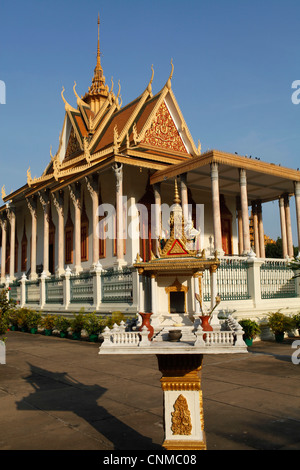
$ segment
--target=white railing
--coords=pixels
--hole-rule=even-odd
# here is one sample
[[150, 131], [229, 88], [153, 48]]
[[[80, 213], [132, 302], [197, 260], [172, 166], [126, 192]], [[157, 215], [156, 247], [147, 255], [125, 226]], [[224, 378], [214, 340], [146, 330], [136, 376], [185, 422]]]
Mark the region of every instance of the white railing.
[[260, 268], [260, 274], [261, 296], [262, 299], [289, 298], [297, 297], [296, 279], [293, 279], [294, 273], [292, 269], [288, 266], [288, 261], [276, 259], [266, 259]]
[[101, 347], [112, 347], [116, 346], [133, 347], [149, 345], [151, 343], [148, 339], [148, 333], [147, 327], [143, 327], [142, 331], [139, 332], [135, 331], [126, 331], [124, 322], [122, 321], [119, 326], [115, 323], [112, 329], [107, 327], [104, 329], [103, 336], [104, 341]]
[[[220, 260], [220, 265], [216, 273], [218, 294], [221, 296], [222, 300], [245, 300], [250, 298], [248, 283], [248, 270], [249, 266], [247, 260], [243, 257], [225, 257]], [[210, 281], [210, 274], [208, 270], [205, 270], [203, 277], [203, 297], [204, 301], [209, 301], [211, 292]]]

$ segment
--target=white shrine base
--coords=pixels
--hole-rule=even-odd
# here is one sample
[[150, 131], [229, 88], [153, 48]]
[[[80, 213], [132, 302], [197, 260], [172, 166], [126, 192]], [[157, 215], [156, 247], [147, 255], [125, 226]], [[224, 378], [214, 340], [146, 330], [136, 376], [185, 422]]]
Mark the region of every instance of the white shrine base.
[[0, 364], [6, 364], [6, 346], [5, 341], [2, 341], [1, 339], [0, 344]]

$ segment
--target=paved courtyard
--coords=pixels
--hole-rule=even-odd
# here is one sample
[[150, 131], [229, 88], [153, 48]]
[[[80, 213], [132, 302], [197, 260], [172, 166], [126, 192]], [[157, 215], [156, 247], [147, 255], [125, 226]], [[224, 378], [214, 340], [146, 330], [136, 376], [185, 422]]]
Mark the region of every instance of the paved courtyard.
[[[163, 397], [156, 357], [112, 356], [98, 355], [99, 344], [18, 332], [8, 332], [6, 365], [0, 365], [0, 450], [162, 450], [163, 432]], [[282, 345], [271, 342], [255, 342], [247, 354], [205, 356], [202, 374], [205, 428], [208, 450], [300, 450], [300, 365], [292, 364], [291, 355], [295, 351], [291, 346], [292, 340], [286, 340]]]

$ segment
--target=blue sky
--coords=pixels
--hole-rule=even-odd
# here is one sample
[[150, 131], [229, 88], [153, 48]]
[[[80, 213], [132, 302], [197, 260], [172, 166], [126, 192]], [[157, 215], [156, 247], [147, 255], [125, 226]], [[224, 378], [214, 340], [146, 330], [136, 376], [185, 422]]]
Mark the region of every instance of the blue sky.
[[[116, 90], [120, 78], [123, 105], [132, 100], [145, 89], [151, 76], [151, 63], [155, 71], [153, 91], [158, 92], [169, 77], [171, 57], [175, 67], [172, 83], [172, 88], [195, 142], [201, 140], [203, 152], [208, 148], [257, 156], [268, 162], [278, 163], [294, 169], [300, 166], [300, 107], [291, 103], [292, 81], [300, 79], [300, 4], [299, 0], [186, 0], [120, 1], [44, 0], [10, 1], [2, 0], [0, 8], [0, 79], [6, 83], [6, 105], [0, 105], [0, 188], [4, 183], [7, 194], [26, 183], [26, 172], [30, 165], [32, 176], [40, 176], [49, 161], [49, 149], [56, 151], [64, 117], [64, 107], [60, 92], [64, 85], [66, 98], [74, 107], [76, 103], [72, 87], [76, 79], [78, 95], [84, 94], [90, 85], [96, 60], [97, 16], [100, 12], [100, 37], [104, 74], [109, 85], [113, 75]], [[264, 207], [265, 232], [274, 238], [280, 235], [278, 203], [270, 203]], [[291, 204], [294, 244], [297, 240], [294, 204], [293, 200]]]

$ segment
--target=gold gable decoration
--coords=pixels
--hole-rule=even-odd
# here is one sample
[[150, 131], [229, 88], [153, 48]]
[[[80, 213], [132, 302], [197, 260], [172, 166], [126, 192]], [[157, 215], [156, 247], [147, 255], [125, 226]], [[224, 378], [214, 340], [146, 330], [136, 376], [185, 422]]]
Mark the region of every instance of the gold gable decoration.
[[66, 151], [65, 158], [67, 158], [82, 151], [80, 147], [80, 145], [75, 135], [74, 129], [72, 128], [71, 130], [69, 139]]
[[159, 108], [150, 128], [146, 132], [144, 138], [141, 143], [155, 147], [157, 147], [175, 151], [183, 153], [188, 153], [185, 147], [168, 109], [164, 101]]

